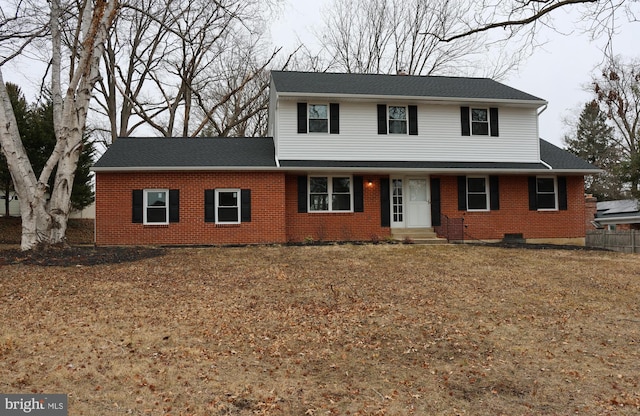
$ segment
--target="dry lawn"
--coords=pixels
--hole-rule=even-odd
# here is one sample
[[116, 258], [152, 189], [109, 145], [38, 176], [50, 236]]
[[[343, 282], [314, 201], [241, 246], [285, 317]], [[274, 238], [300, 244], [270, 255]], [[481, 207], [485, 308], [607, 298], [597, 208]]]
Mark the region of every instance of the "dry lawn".
[[588, 251], [530, 250], [464, 246], [344, 245], [340, 246], [171, 249], [162, 257], [117, 265], [58, 267], [15, 265], [0, 267], [0, 393], [36, 392], [69, 394], [70, 415], [332, 415], [459, 415], [636, 415], [640, 410], [640, 256]]

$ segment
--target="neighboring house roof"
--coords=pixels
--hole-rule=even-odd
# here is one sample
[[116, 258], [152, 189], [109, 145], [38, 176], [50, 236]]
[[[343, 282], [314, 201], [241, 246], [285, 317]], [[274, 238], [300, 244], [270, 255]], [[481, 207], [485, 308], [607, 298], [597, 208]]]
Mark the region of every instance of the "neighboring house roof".
[[444, 77], [440, 76], [416, 76], [400, 75], [329, 73], [280, 71], [272, 71], [271, 74], [277, 95], [291, 95], [310, 94], [343, 96], [349, 95], [413, 97], [422, 99], [470, 101], [509, 101], [533, 104], [540, 106], [546, 104], [545, 100], [487, 78]]
[[[276, 162], [273, 138], [118, 138], [92, 168], [95, 171], [210, 170], [267, 170], [280, 168]], [[544, 140], [540, 140], [541, 163], [478, 162], [416, 161], [407, 162], [399, 161], [323, 161], [301, 160], [280, 161], [280, 167], [289, 170], [303, 169], [369, 171], [386, 170], [425, 170], [445, 172], [472, 171], [492, 172], [497, 171], [520, 173], [591, 173], [598, 172], [597, 168]]]
[[169, 170], [174, 169], [201, 170], [214, 168], [219, 169], [267, 169], [276, 167], [274, 146], [272, 138], [118, 138], [107, 150], [93, 167], [93, 171], [110, 170]]
[[617, 200], [613, 201], [607, 201], [597, 202], [597, 210], [595, 218], [595, 221], [602, 224], [640, 223], [640, 208], [637, 200]]

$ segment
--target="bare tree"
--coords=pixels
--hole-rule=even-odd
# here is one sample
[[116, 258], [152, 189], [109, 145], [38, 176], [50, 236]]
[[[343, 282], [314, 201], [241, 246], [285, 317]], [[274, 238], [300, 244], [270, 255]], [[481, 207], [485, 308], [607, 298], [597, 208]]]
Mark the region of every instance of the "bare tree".
[[[261, 75], [277, 54], [277, 50], [265, 53], [269, 48], [258, 42], [265, 29], [263, 10], [275, 2], [236, 0], [224, 0], [211, 3], [205, 0], [130, 0], [118, 19], [104, 56], [105, 78], [99, 85], [98, 110], [109, 119], [112, 140], [119, 136], [129, 136], [143, 127], [165, 137], [177, 135], [188, 137], [202, 134], [205, 127], [220, 135], [226, 135], [236, 131], [236, 125], [246, 124], [257, 112], [248, 108], [264, 109], [262, 93], [266, 87], [265, 78]], [[235, 106], [235, 116], [230, 116], [229, 106], [233, 102]], [[257, 88], [258, 94], [249, 91]]]
[[[471, 36], [448, 42], [440, 40], [457, 29], [458, 17], [466, 13], [468, 6], [465, 2], [445, 0], [335, 0], [327, 10], [323, 29], [320, 36], [324, 49], [330, 55], [327, 69], [363, 73], [397, 73], [402, 72], [425, 75], [478, 72], [478, 68], [490, 71], [490, 76], [499, 77], [519, 60], [519, 52], [510, 54], [507, 60], [504, 56], [497, 58], [498, 66], [487, 65], [487, 36]], [[437, 33], [438, 37], [425, 35], [427, 33]]]
[[[1, 26], [7, 27], [9, 22], [13, 23], [15, 37], [9, 32], [4, 32], [0, 49], [12, 51], [6, 58], [17, 56], [29, 46], [31, 41], [48, 32], [50, 57], [51, 91], [54, 110], [54, 125], [56, 144], [40, 175], [36, 176], [24, 149], [6, 88], [0, 72], [0, 142], [19, 198], [22, 221], [22, 233], [21, 248], [27, 250], [43, 245], [63, 243], [71, 204], [70, 199], [73, 181], [82, 146], [82, 140], [93, 87], [99, 76], [99, 61], [107, 34], [118, 10], [118, 0], [81, 1], [64, 4], [59, 0], [51, 0], [46, 3], [17, 3], [10, 16], [3, 8]], [[48, 17], [47, 30], [32, 25], [38, 20], [33, 18], [34, 14]], [[56, 169], [53, 188], [49, 189], [47, 184], [54, 169]], [[63, 82], [63, 72], [68, 75]], [[51, 196], [47, 202], [47, 193]]]
[[615, 127], [615, 133], [616, 145], [623, 150], [623, 167], [626, 172], [627, 179], [631, 185], [631, 192], [636, 197], [640, 196], [640, 61], [636, 60], [625, 62], [620, 59], [614, 59], [604, 68], [600, 76], [594, 77], [592, 87], [598, 103], [604, 112]]

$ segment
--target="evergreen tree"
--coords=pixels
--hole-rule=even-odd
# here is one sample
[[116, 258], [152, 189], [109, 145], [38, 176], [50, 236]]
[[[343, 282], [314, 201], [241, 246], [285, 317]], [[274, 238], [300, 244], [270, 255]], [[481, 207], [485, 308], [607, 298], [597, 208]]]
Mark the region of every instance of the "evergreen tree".
[[564, 140], [568, 151], [605, 171], [598, 175], [590, 175], [585, 178], [585, 192], [593, 195], [600, 200], [611, 200], [625, 197], [623, 190], [624, 174], [621, 165], [622, 152], [616, 144], [613, 135], [613, 128], [607, 124], [607, 117], [598, 104], [595, 100], [585, 104], [579, 118], [574, 136], [565, 136]]
[[[17, 85], [6, 83], [16, 117], [22, 141], [36, 176], [39, 176], [43, 169], [56, 144], [53, 121], [53, 104], [50, 98], [38, 105], [29, 105]], [[83, 141], [83, 148], [74, 180], [71, 198], [72, 209], [80, 210], [94, 202], [94, 193], [91, 186], [92, 178], [90, 168], [93, 162], [94, 147], [86, 135]], [[13, 188], [13, 183], [3, 154], [0, 151], [0, 189], [5, 196], [5, 215], [9, 216], [9, 193]], [[55, 173], [49, 179], [49, 186], [52, 187]]]
[[[26, 127], [28, 124], [28, 117], [29, 111], [27, 102], [19, 86], [12, 83], [6, 83], [7, 90], [16, 118], [20, 132], [26, 132]], [[0, 191], [4, 197], [4, 215], [9, 217], [9, 206], [12, 190], [13, 192], [13, 183], [11, 175], [8, 168], [4, 154], [0, 150]], [[23, 143], [25, 137], [25, 133], [22, 133]]]

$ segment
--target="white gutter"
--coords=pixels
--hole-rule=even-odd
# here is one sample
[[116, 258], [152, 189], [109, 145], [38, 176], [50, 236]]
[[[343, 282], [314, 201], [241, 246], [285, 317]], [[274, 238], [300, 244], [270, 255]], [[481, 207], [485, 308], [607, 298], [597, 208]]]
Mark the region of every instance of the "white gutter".
[[354, 94], [322, 93], [277, 92], [279, 98], [303, 99], [306, 98], [331, 98], [352, 100], [356, 101], [401, 100], [403, 101], [412, 100], [423, 102], [431, 102], [436, 103], [440, 102], [447, 103], [490, 103], [511, 104], [533, 106], [539, 107], [548, 105], [548, 101], [542, 100], [501, 99], [489, 98], [477, 98], [455, 97], [421, 96], [391, 95], [376, 95]]
[[542, 160], [540, 160], [540, 163], [547, 167], [549, 170], [553, 170], [552, 166]]

